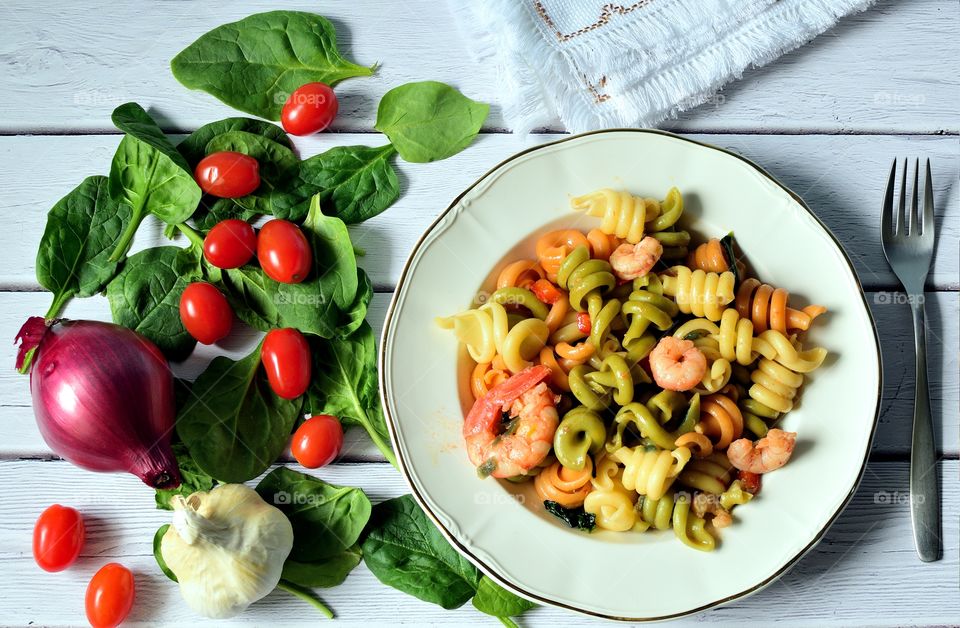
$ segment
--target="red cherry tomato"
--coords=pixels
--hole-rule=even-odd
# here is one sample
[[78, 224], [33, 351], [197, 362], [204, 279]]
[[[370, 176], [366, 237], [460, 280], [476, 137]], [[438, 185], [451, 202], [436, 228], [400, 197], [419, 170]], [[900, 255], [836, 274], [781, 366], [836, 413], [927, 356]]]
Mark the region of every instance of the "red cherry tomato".
[[738, 479], [741, 483], [743, 490], [751, 494], [755, 495], [760, 492], [762, 483], [762, 475], [742, 470], [738, 471]]
[[286, 399], [293, 399], [303, 394], [309, 385], [311, 378], [311, 357], [309, 345], [304, 337], [298, 330], [291, 328], [284, 328], [269, 331], [264, 340], [261, 353], [261, 361], [265, 368], [271, 389], [279, 396]]
[[289, 133], [296, 135], [307, 135], [321, 131], [328, 127], [337, 114], [338, 108], [338, 101], [331, 87], [323, 83], [316, 82], [305, 84], [293, 92], [287, 100], [282, 109], [281, 118], [283, 128]]
[[203, 249], [204, 255], [208, 262], [221, 269], [237, 268], [247, 263], [252, 257], [256, 251], [257, 237], [253, 227], [245, 221], [238, 219], [229, 219], [217, 223], [209, 232], [203, 242]]
[[75, 562], [82, 548], [85, 538], [85, 527], [80, 513], [75, 509], [56, 504], [47, 508], [39, 517], [35, 525], [33, 537], [33, 554], [38, 565], [47, 572], [61, 571]]
[[87, 588], [85, 600], [86, 614], [89, 622], [93, 628], [112, 628], [119, 625], [127, 616], [132, 608], [135, 595], [135, 585], [133, 573], [124, 566], [117, 563], [108, 563], [99, 570], [92, 578]]
[[291, 451], [296, 460], [306, 468], [317, 468], [327, 465], [335, 459], [341, 450], [343, 442], [343, 430], [341, 424], [335, 417], [328, 415], [317, 415], [308, 419], [295, 431], [291, 445]]
[[203, 282], [194, 282], [187, 286], [182, 293], [179, 305], [180, 317], [188, 333], [202, 344], [212, 344], [228, 335], [232, 326], [233, 318], [232, 310], [225, 297], [213, 285]]
[[268, 222], [261, 228], [257, 241], [257, 255], [261, 266], [266, 275], [279, 283], [301, 283], [309, 273], [313, 262], [313, 258], [310, 246], [305, 236], [295, 224], [281, 219], [275, 219]]
[[530, 288], [539, 301], [551, 305], [560, 300], [564, 295], [553, 283], [546, 279], [539, 279], [532, 284]]
[[248, 195], [257, 189], [260, 184], [259, 165], [256, 159], [242, 153], [230, 151], [222, 151], [205, 156], [197, 165], [194, 172], [195, 180], [205, 193], [222, 198], [236, 198]]

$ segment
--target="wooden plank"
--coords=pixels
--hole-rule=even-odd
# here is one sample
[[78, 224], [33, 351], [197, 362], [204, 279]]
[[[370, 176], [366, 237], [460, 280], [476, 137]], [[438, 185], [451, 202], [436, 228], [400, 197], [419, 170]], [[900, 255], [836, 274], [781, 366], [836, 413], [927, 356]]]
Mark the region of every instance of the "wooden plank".
[[[869, 297], [880, 333], [884, 367], [884, 399], [873, 452], [880, 454], [904, 454], [909, 451], [914, 391], [913, 335], [909, 310], [902, 293], [869, 293]], [[958, 453], [957, 433], [960, 423], [956, 401], [960, 388], [956, 348], [958, 344], [958, 293], [930, 293], [927, 305], [929, 378], [933, 411], [942, 451], [955, 457]], [[4, 425], [4, 438], [0, 443], [0, 458], [49, 456], [50, 452], [37, 433], [31, 409], [27, 379], [9, 368], [14, 362], [15, 348], [4, 342], [0, 362], [9, 366], [0, 370], [0, 424]], [[0, 338], [12, 338], [28, 313], [44, 312], [49, 296], [42, 293], [0, 293]], [[344, 452], [348, 460], [383, 460], [361, 430], [350, 429]], [[108, 303], [101, 296], [89, 299], [73, 301], [66, 312], [67, 317], [109, 319]], [[172, 365], [176, 374], [193, 379], [221, 349], [201, 346], [195, 354], [182, 363]], [[226, 346], [226, 354], [238, 357], [250, 351], [259, 335], [248, 328]], [[375, 294], [368, 318], [379, 336], [390, 294]], [[842, 359], [844, 347], [831, 347]]]
[[[156, 529], [170, 520], [170, 512], [154, 510], [152, 493], [130, 475], [86, 473], [63, 462], [0, 461], [0, 508], [5, 534], [0, 535], [0, 563], [9, 585], [0, 599], [0, 623], [7, 625], [37, 624], [42, 625], [83, 623], [83, 593], [89, 577], [104, 563], [117, 560], [133, 570], [137, 581], [137, 599], [130, 621], [173, 626], [211, 624], [193, 614], [181, 601], [176, 586], [159, 573], [152, 556], [151, 540]], [[768, 624], [836, 626], [874, 624], [879, 616], [893, 625], [952, 624], [960, 614], [960, 598], [950, 592], [955, 583], [958, 564], [958, 531], [955, 523], [960, 515], [960, 488], [954, 480], [958, 472], [957, 460], [943, 463], [944, 558], [936, 563], [920, 564], [914, 552], [907, 499], [907, 464], [902, 462], [872, 462], [851, 505], [838, 519], [823, 541], [778, 582], [749, 598], [674, 623], [678, 626], [752, 624], [760, 617]], [[449, 625], [479, 624], [494, 625], [492, 620], [477, 613], [469, 603], [457, 611], [446, 611], [380, 584], [362, 565], [340, 587], [318, 592], [337, 614], [338, 625], [366, 626], [409, 622]], [[87, 543], [76, 566], [57, 574], [44, 573], [32, 562], [29, 533], [39, 512], [53, 502], [75, 506], [85, 514], [87, 525]], [[317, 474], [333, 483], [361, 486], [375, 503], [409, 491], [399, 475], [386, 464], [343, 464], [326, 467]], [[275, 624], [279, 616], [283, 625], [317, 623], [318, 617], [310, 607], [279, 591], [250, 607], [230, 624]], [[604, 623], [555, 609], [538, 608], [522, 616], [523, 626], [600, 625]], [[724, 535], [737, 534], [736, 526], [723, 531]], [[825, 604], [824, 591], [831, 592]]]
[[[6, 71], [0, 74], [0, 132], [113, 132], [109, 114], [117, 104], [133, 99], [157, 111], [167, 129], [188, 129], [235, 112], [206, 94], [187, 90], [176, 82], [169, 70], [169, 60], [190, 42], [211, 27], [276, 7], [270, 0], [245, 0], [213, 5], [184, 2], [144, 3], [66, 3], [45, 0], [5, 6], [3, 18], [8, 26], [0, 52]], [[957, 129], [956, 104], [960, 98], [960, 84], [955, 74], [945, 71], [944, 60], [957, 58], [960, 46], [954, 32], [959, 7], [951, 0], [880, 1], [873, 9], [847, 18], [817, 40], [761, 69], [749, 71], [708, 103], [665, 125], [669, 128], [704, 131], [936, 132]], [[342, 106], [334, 128], [341, 130], [371, 130], [380, 96], [392, 87], [413, 80], [435, 79], [455, 84], [472, 97], [494, 103], [487, 127], [503, 130], [498, 82], [491, 64], [471, 61], [446, 4], [427, 0], [414, 0], [392, 5], [371, 0], [318, 4], [302, 0], [284, 3], [284, 8], [321, 12], [334, 21], [342, 48], [349, 58], [364, 64], [382, 63], [375, 77], [346, 81], [336, 88]]]
[[[960, 141], [957, 137], [692, 135], [696, 139], [728, 148], [755, 160], [803, 197], [846, 247], [866, 288], [887, 288], [898, 284], [879, 247], [879, 208], [892, 156], [930, 156], [934, 171], [938, 237], [941, 243], [960, 240], [960, 160]], [[45, 211], [89, 174], [106, 173], [118, 140], [115, 136], [0, 137], [0, 209], [7, 218], [7, 227], [0, 232], [0, 246], [5, 260], [0, 271], [0, 289], [37, 289], [34, 271], [36, 248], [43, 232]], [[361, 262], [379, 288], [392, 289], [413, 243], [454, 197], [495, 165], [522, 148], [556, 136], [532, 136], [526, 143], [511, 135], [483, 135], [474, 146], [439, 164], [410, 164], [397, 160], [404, 196], [385, 213], [352, 229], [356, 243], [368, 252]], [[960, 271], [955, 246], [939, 246], [928, 286], [956, 290]], [[336, 145], [383, 143], [382, 135], [330, 134], [296, 141], [303, 157], [308, 157]], [[135, 248], [165, 243], [158, 223], [149, 216], [139, 233]]]

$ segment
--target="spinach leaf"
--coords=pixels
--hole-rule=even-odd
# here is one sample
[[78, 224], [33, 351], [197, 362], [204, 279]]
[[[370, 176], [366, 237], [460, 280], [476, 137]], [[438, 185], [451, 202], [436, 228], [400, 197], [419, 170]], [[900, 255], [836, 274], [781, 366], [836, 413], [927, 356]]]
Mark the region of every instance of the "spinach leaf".
[[329, 338], [335, 335], [339, 312], [331, 296], [321, 290], [318, 278], [314, 276], [298, 284], [279, 283], [267, 277], [259, 267], [249, 265], [239, 268], [222, 271], [222, 284], [237, 316], [249, 325], [262, 331], [280, 327], [294, 327], [304, 333]]
[[305, 587], [331, 588], [337, 586], [343, 582], [347, 576], [361, 561], [362, 553], [358, 544], [327, 558], [312, 562], [300, 562], [288, 559], [283, 565], [282, 578], [295, 584]]
[[429, 162], [444, 159], [458, 153], [472, 142], [478, 133], [489, 111], [489, 105], [469, 99], [451, 86], [435, 81], [426, 81], [405, 84], [390, 90], [384, 95], [379, 104], [375, 128], [387, 135], [403, 159], [409, 162]]
[[348, 224], [355, 224], [378, 215], [396, 201], [400, 193], [397, 175], [389, 160], [396, 149], [390, 144], [382, 147], [352, 146], [336, 147], [303, 161], [300, 168], [300, 180], [315, 187], [320, 193], [320, 199], [331, 213]]
[[378, 391], [375, 341], [372, 329], [367, 321], [363, 321], [352, 335], [339, 340], [311, 339], [314, 378], [307, 393], [306, 406], [312, 414], [329, 414], [339, 417], [343, 425], [360, 425], [366, 430], [377, 447], [391, 464], [397, 466], [396, 457], [391, 448]]
[[373, 286], [363, 269], [357, 268], [358, 288], [353, 303], [346, 309], [342, 311], [335, 335], [338, 338], [344, 338], [353, 334], [364, 322], [368, 307], [373, 295]]
[[738, 265], [738, 259], [735, 250], [735, 239], [733, 233], [731, 232], [719, 240], [725, 253], [726, 257], [729, 262], [730, 270], [733, 271], [735, 284], [739, 285], [741, 280], [740, 273], [740, 269]]
[[560, 519], [570, 527], [588, 531], [592, 531], [596, 524], [595, 515], [586, 512], [582, 506], [577, 508], [567, 508], [552, 500], [544, 500], [544, 506], [547, 511]]
[[283, 467], [278, 467], [260, 481], [256, 489], [264, 501], [277, 507], [287, 516], [293, 526], [294, 542], [289, 559], [301, 563], [317, 561], [337, 556], [355, 545], [370, 517], [372, 504], [361, 489], [331, 485], [318, 478]]
[[311, 201], [309, 212], [304, 222], [303, 227], [310, 242], [314, 258], [314, 274], [322, 292], [330, 296], [338, 308], [345, 309], [352, 305], [358, 289], [358, 271], [352, 243], [345, 223], [338, 218], [325, 216], [321, 210], [319, 196], [314, 196]]
[[47, 320], [56, 317], [71, 296], [88, 297], [103, 290], [116, 273], [119, 265], [108, 259], [130, 218], [130, 207], [112, 201], [108, 191], [108, 178], [101, 176], [91, 176], [55, 204], [48, 214], [46, 226], [39, 247], [36, 263], [36, 275], [39, 284], [54, 294], [53, 303], [46, 315]]
[[172, 360], [185, 358], [195, 346], [195, 341], [184, 328], [179, 313], [179, 301], [183, 291], [190, 282], [200, 276], [199, 250], [195, 247], [183, 248], [172, 246], [160, 246], [138, 252], [127, 259], [122, 270], [108, 285], [106, 291], [114, 322], [139, 332], [152, 341]]
[[171, 500], [174, 495], [188, 496], [195, 492], [211, 490], [215, 484], [214, 479], [202, 471], [192, 459], [186, 446], [182, 442], [176, 441], [172, 446], [179, 468], [182, 480], [180, 486], [174, 489], [160, 490], [155, 490], [155, 501], [157, 509], [172, 510]]
[[[249, 210], [237, 204], [235, 199], [223, 198], [205, 197], [192, 218], [193, 224], [198, 228], [204, 231], [208, 231], [219, 222], [229, 219], [237, 219], [250, 221], [258, 216], [258, 212]], [[211, 205], [206, 203], [207, 198], [211, 200]]]
[[238, 362], [222, 356], [215, 357], [206, 369], [195, 381], [192, 390], [192, 397], [178, 414], [176, 422], [177, 435], [186, 445], [192, 458], [203, 472], [223, 482], [243, 482], [259, 476], [283, 453], [298, 415], [301, 402], [282, 399], [272, 392], [260, 367], [260, 346]]
[[371, 75], [374, 69], [355, 64], [343, 58], [337, 49], [334, 27], [327, 19], [311, 13], [288, 11], [271, 11], [250, 16], [239, 21], [220, 26], [204, 34], [175, 57], [171, 63], [172, 74], [187, 88], [206, 91], [223, 102], [245, 112], [272, 120], [278, 120], [283, 105], [290, 94], [305, 83], [322, 82], [332, 86], [345, 78]]
[[501, 618], [506, 618], [519, 615], [533, 608], [535, 604], [508, 591], [501, 587], [486, 575], [482, 576], [475, 595], [472, 601], [474, 607], [486, 614]]
[[291, 185], [297, 178], [301, 162], [290, 148], [260, 135], [243, 131], [228, 131], [213, 138], [207, 145], [206, 150], [208, 154], [223, 151], [231, 151], [245, 154], [256, 159], [259, 165], [260, 185], [255, 191], [248, 195], [234, 199], [236, 204], [250, 212], [261, 214], [271, 214], [287, 219], [291, 212], [296, 213], [295, 207], [306, 202], [310, 195], [305, 196], [288, 191]]
[[131, 218], [110, 259], [115, 262], [125, 254], [139, 225], [149, 212], [166, 222], [173, 224], [183, 222], [192, 215], [201, 197], [201, 192], [185, 159], [172, 145], [150, 116], [137, 103], [127, 103], [118, 107], [112, 114], [113, 123], [125, 134], [112, 160], [109, 181], [110, 195], [118, 202], [131, 206]]
[[230, 131], [242, 131], [255, 134], [278, 143], [287, 148], [293, 148], [291, 141], [281, 127], [266, 121], [243, 117], [231, 117], [204, 125], [183, 139], [177, 146], [178, 151], [183, 155], [191, 167], [195, 167], [197, 163], [208, 154], [207, 147], [208, 143], [216, 137]]
[[161, 548], [162, 539], [169, 528], [171, 524], [165, 524], [158, 529], [154, 536], [152, 545], [154, 557], [161, 571], [171, 580], [178, 583], [177, 577], [167, 565], [162, 555]]
[[451, 609], [460, 607], [474, 595], [478, 588], [481, 578], [479, 571], [447, 542], [410, 496], [408, 495], [386, 501], [374, 507], [370, 525], [362, 546], [364, 562], [373, 574], [383, 583], [420, 599]]

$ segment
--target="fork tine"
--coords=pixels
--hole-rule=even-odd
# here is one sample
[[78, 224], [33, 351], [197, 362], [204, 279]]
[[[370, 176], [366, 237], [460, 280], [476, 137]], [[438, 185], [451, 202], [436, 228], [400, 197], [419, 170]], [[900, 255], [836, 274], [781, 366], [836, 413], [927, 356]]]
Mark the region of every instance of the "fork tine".
[[898, 203], [897, 222], [896, 224], [897, 234], [902, 237], [907, 235], [906, 196], [906, 184], [908, 165], [907, 157], [904, 160], [900, 184], [900, 193]]
[[915, 160], [915, 166], [913, 186], [913, 190], [911, 198], [911, 204], [909, 222], [910, 227], [909, 232], [910, 236], [920, 236], [920, 223], [921, 219], [918, 207], [919, 199], [919, 158]]
[[881, 235], [884, 237], [890, 237], [895, 235], [893, 220], [893, 201], [896, 170], [897, 161], [894, 159], [891, 169], [882, 206], [881, 225]]
[[930, 162], [929, 157], [926, 160], [926, 171], [924, 189], [924, 202], [922, 228], [922, 234], [925, 235], [929, 234], [933, 237], [935, 227], [933, 189]]

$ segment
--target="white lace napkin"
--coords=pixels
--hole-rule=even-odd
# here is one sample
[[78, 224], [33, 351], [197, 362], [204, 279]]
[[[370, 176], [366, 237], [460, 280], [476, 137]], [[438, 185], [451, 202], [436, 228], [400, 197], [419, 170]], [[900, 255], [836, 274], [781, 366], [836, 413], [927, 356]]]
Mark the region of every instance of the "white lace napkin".
[[504, 116], [514, 130], [523, 134], [558, 117], [572, 133], [607, 127], [652, 126], [680, 111], [701, 104], [750, 66], [761, 66], [821, 34], [843, 16], [866, 8], [874, 0], [624, 0], [450, 0], [460, 28], [478, 60], [495, 63], [504, 97]]

